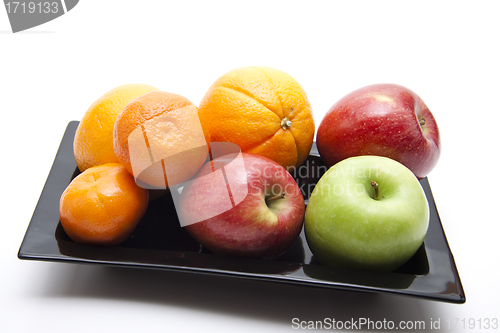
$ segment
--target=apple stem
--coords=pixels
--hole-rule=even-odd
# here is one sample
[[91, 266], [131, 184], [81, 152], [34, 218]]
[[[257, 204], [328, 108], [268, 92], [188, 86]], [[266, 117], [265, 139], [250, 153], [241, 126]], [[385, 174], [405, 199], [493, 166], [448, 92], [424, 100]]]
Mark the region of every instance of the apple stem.
[[374, 199], [376, 200], [378, 198], [379, 192], [379, 187], [377, 183], [378, 182], [372, 181], [371, 180], [371, 184], [375, 191], [375, 194]]
[[278, 195], [273, 196], [265, 199], [266, 203], [267, 204], [278, 199], [282, 199], [285, 198], [285, 192], [282, 193]]
[[424, 126], [426, 122], [425, 118], [420, 118], [419, 121], [420, 126]]

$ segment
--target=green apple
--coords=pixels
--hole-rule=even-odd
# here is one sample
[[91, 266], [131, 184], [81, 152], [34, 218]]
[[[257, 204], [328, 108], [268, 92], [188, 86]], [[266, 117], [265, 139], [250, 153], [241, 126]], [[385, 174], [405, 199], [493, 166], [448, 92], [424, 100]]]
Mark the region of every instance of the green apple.
[[307, 242], [314, 256], [322, 265], [382, 271], [391, 271], [397, 268], [411, 258], [424, 241], [429, 221], [429, 207], [427, 199], [419, 181], [411, 171], [402, 164], [387, 157], [375, 156], [360, 156], [346, 159], [334, 165], [319, 180], [310, 197], [305, 216], [305, 231]]

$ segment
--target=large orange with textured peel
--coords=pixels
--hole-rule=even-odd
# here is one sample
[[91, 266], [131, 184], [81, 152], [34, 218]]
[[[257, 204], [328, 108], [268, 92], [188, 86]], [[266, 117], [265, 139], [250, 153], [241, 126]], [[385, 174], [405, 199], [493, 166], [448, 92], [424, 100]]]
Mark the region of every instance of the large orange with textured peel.
[[311, 107], [304, 90], [294, 78], [284, 72], [268, 67], [243, 67], [228, 72], [215, 81], [203, 98], [199, 107], [200, 118], [207, 127], [210, 133], [212, 142], [231, 142], [237, 144], [243, 152], [258, 154], [269, 158], [286, 168], [299, 166], [305, 161], [310, 151], [314, 139], [315, 127]]
[[133, 231], [145, 213], [148, 205], [148, 190], [137, 186], [133, 177], [120, 163], [109, 163], [89, 168], [74, 178], [63, 193], [60, 199], [59, 211], [61, 224], [68, 236], [74, 241], [80, 243], [112, 246], [123, 242]]
[[209, 133], [203, 129], [198, 114], [198, 108], [183, 96], [167, 92], [157, 91], [145, 94], [137, 98], [128, 104], [116, 120], [113, 132], [114, 151], [119, 160], [138, 181], [140, 185], [149, 188], [167, 188], [172, 185], [181, 183], [191, 178], [201, 167], [207, 159], [208, 153]]

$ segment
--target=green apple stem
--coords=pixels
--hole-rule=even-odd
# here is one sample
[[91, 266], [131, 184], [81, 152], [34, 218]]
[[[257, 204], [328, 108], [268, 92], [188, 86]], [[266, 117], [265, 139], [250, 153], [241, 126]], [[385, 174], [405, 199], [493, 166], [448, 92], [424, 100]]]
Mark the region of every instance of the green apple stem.
[[270, 204], [269, 203], [276, 200], [285, 198], [285, 192], [282, 193], [278, 195], [273, 196], [265, 199], [266, 203], [266, 204]]
[[375, 195], [374, 198], [376, 200], [378, 199], [379, 191], [379, 187], [377, 183], [378, 182], [372, 181], [371, 180], [371, 184], [375, 191]]

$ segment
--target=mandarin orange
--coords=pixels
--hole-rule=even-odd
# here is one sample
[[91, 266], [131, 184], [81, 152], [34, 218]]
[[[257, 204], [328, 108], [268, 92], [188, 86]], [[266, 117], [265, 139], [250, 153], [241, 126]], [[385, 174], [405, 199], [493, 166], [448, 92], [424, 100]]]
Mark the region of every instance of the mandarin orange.
[[113, 133], [114, 150], [118, 159], [137, 180], [140, 185], [151, 189], [165, 189], [172, 185], [181, 183], [189, 179], [199, 170], [206, 160], [208, 153], [209, 133], [202, 127], [198, 114], [198, 108], [185, 97], [172, 93], [157, 91], [145, 94], [137, 98], [128, 104], [116, 120]]
[[74, 241], [80, 243], [111, 246], [123, 242], [133, 231], [145, 213], [148, 205], [148, 190], [137, 186], [134, 179], [122, 165], [117, 163], [109, 163], [89, 168], [74, 178], [62, 194], [59, 207], [60, 221], [63, 228], [69, 237]]
[[243, 152], [259, 154], [271, 159], [288, 169], [301, 165], [306, 159], [310, 151], [314, 139], [315, 127], [311, 107], [304, 90], [294, 78], [279, 70], [267, 67], [243, 67], [231, 71], [218, 78], [209, 89], [201, 101], [199, 108], [199, 113], [202, 123], [207, 126], [213, 142], [231, 142], [237, 144]]

